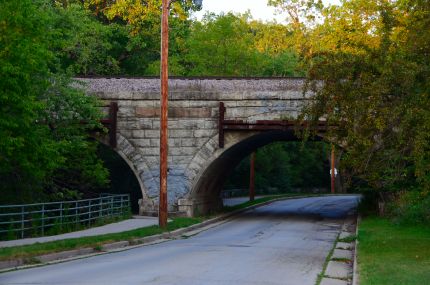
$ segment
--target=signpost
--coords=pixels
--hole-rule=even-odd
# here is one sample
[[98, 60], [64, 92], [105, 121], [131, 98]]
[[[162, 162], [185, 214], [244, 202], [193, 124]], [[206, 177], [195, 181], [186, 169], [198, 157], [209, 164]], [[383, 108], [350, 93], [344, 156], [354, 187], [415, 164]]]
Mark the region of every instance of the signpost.
[[331, 177], [331, 193], [334, 194], [335, 192], [335, 178], [337, 174], [337, 169], [335, 167], [335, 150], [334, 145], [332, 145], [331, 156], [331, 169], [330, 173]]

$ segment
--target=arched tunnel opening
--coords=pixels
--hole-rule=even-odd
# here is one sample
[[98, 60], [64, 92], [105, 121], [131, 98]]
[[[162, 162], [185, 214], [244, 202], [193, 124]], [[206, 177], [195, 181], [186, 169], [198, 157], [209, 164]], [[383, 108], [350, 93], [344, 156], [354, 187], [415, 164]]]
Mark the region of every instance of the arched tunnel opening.
[[131, 210], [133, 214], [139, 214], [139, 209], [138, 200], [142, 198], [142, 194], [140, 186], [135, 174], [126, 161], [116, 152], [111, 148], [103, 144], [99, 144], [98, 150], [98, 154], [99, 158], [103, 160], [105, 166], [108, 170], [110, 175], [109, 174], [110, 183], [107, 188], [98, 189], [99, 193], [120, 194], [130, 194], [130, 202]]
[[[255, 151], [254, 165], [254, 183], [256, 195], [268, 195], [290, 193], [326, 193], [330, 191], [330, 163], [329, 159], [330, 152], [329, 145], [321, 141], [315, 142], [285, 141], [283, 142], [276, 142], [263, 146]], [[250, 167], [251, 155], [247, 155], [235, 168], [226, 180], [222, 192], [225, 198], [231, 197], [246, 196], [249, 194], [250, 179]]]
[[[255, 151], [260, 152], [260, 157], [264, 156], [264, 151], [269, 151], [278, 150], [283, 152], [278, 156], [273, 156], [279, 164], [285, 155], [292, 151], [296, 152], [302, 148], [302, 142], [293, 132], [279, 131], [271, 131], [254, 135], [239, 142], [226, 150], [207, 167], [193, 188], [193, 198], [198, 202], [195, 211], [198, 214], [204, 214], [219, 210], [223, 205], [221, 192], [225, 189], [237, 187], [242, 188], [248, 188], [249, 175], [245, 169], [247, 168], [249, 172], [249, 160], [248, 156]], [[256, 180], [256, 186], [257, 194], [269, 194], [290, 192], [306, 191], [327, 192], [330, 188], [330, 168], [328, 150], [327, 145], [322, 141], [321, 137], [315, 137], [306, 143], [301, 151], [303, 154], [307, 153], [306, 147], [313, 146], [311, 147], [314, 157], [311, 159], [321, 159], [318, 169], [312, 169], [312, 166], [308, 167], [301, 167], [294, 177], [295, 181], [284, 172], [290, 168], [290, 175], [300, 168], [298, 167], [291, 169], [295, 163], [303, 163], [304, 160], [299, 159], [287, 161], [283, 169], [276, 169], [271, 166], [274, 172], [270, 174], [270, 171]], [[256, 171], [257, 173], [264, 165], [258, 163], [258, 156], [257, 154]], [[317, 149], [322, 151], [316, 156]], [[266, 187], [260, 187], [265, 183], [267, 183]], [[300, 154], [294, 153], [295, 158]], [[271, 150], [269, 144], [274, 146]], [[316, 165], [314, 160], [311, 165]], [[271, 163], [269, 160], [264, 163]], [[304, 175], [298, 178], [297, 175]], [[317, 182], [312, 185], [312, 181]], [[294, 148], [289, 150], [288, 147]]]

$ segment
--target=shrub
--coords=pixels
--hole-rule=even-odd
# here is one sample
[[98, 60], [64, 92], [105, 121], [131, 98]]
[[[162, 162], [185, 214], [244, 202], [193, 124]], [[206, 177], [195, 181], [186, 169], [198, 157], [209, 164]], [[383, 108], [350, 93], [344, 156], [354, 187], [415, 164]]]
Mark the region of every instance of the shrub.
[[404, 192], [400, 194], [388, 204], [387, 210], [387, 214], [397, 223], [406, 224], [415, 224], [430, 225], [430, 195], [419, 191], [411, 191], [407, 192]]

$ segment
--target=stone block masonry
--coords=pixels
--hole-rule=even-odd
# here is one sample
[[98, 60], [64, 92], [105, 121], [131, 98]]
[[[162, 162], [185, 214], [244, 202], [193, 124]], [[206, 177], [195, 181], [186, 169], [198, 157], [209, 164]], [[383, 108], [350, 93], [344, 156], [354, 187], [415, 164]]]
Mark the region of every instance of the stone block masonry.
[[[301, 108], [312, 95], [303, 93], [304, 78], [277, 78], [273, 79], [243, 78], [241, 79], [171, 79], [169, 97], [169, 159], [168, 192], [169, 211], [175, 212], [179, 209], [190, 215], [207, 212], [219, 206], [219, 192], [223, 188], [216, 172], [223, 173], [232, 167], [242, 157], [262, 143], [245, 143], [250, 139], [258, 137], [259, 133], [232, 132], [225, 136], [225, 147], [221, 149], [218, 145], [218, 107], [220, 102], [224, 102], [227, 109], [225, 116], [225, 120], [276, 120], [286, 117], [294, 117], [299, 113]], [[78, 78], [85, 83], [87, 93], [107, 102], [118, 101], [118, 146], [116, 150], [128, 163], [136, 175], [142, 190], [141, 212], [157, 212], [158, 207], [159, 175], [159, 148], [160, 80], [152, 78]], [[277, 140], [280, 136], [273, 136], [272, 141]]]

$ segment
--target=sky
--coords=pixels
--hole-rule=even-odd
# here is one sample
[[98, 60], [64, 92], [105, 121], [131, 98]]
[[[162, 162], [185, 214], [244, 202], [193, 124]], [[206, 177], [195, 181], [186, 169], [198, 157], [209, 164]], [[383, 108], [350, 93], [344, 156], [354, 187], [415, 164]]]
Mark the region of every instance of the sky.
[[[228, 12], [230, 11], [244, 13], [249, 9], [254, 19], [259, 19], [265, 21], [269, 21], [275, 19], [279, 22], [283, 22], [285, 15], [275, 15], [275, 8], [267, 6], [267, 0], [203, 0], [203, 5], [202, 10], [196, 13], [195, 16], [197, 19], [201, 19], [204, 14], [208, 11], [218, 14], [222, 12]], [[323, 0], [324, 3], [328, 3], [335, 4], [339, 3], [339, 0]]]

